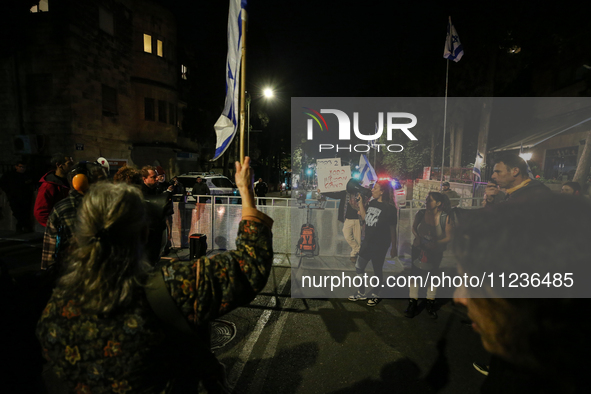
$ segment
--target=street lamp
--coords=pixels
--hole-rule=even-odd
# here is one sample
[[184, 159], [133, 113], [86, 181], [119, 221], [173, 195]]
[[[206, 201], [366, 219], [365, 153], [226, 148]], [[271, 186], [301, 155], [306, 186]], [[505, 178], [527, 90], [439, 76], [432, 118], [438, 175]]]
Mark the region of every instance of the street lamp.
[[[249, 92], [246, 92], [247, 98], [246, 96], [247, 112], [247, 125], [248, 129], [247, 134], [247, 155], [250, 156], [250, 152], [249, 145], [251, 128], [250, 119], [250, 107], [252, 100], [251, 96]], [[263, 96], [268, 99], [272, 99], [274, 96], [274, 91], [270, 88], [266, 88], [263, 92]]]

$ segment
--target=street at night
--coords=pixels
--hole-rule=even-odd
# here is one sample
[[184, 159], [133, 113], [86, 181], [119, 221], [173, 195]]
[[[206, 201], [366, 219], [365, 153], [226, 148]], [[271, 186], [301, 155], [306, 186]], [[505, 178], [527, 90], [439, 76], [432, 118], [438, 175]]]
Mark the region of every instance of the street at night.
[[578, 393], [591, 391], [586, 374], [591, 321], [585, 313], [591, 293], [589, 259], [591, 252], [591, 27], [580, 3], [561, 3], [437, 1], [399, 2], [230, 0], [212, 2], [148, 0], [3, 0], [0, 6], [0, 237], [1, 393], [155, 393], [317, 394], [380, 393]]

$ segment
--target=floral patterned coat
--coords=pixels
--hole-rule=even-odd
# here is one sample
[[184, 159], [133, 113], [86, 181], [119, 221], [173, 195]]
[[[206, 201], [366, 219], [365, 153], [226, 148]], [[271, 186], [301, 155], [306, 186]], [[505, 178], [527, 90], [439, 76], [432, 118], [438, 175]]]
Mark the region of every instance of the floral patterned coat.
[[[76, 306], [76, 300], [59, 298], [55, 293], [48, 303], [37, 326], [37, 336], [43, 348], [43, 355], [57, 376], [72, 393], [160, 393], [182, 367], [179, 346], [172, 346], [146, 299], [143, 288], [138, 287], [129, 303], [106, 315], [87, 314]], [[165, 282], [172, 298], [188, 321], [196, 325], [207, 322], [253, 300], [255, 296], [266, 284], [273, 258], [271, 225], [273, 220], [252, 208], [252, 214], [243, 215], [236, 244], [237, 250], [229, 251], [210, 258], [205, 257], [189, 262], [171, 262], [162, 267]]]

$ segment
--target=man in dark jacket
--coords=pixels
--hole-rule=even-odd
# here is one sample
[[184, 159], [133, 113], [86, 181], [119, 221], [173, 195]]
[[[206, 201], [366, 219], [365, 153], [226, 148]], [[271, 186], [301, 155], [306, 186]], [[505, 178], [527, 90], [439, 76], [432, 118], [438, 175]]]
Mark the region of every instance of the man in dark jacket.
[[[196, 178], [196, 182], [193, 187], [191, 192], [192, 196], [208, 195], [210, 194], [210, 190], [203, 178], [199, 176]], [[204, 202], [198, 198], [200, 197], [196, 197], [196, 202]]]
[[[500, 188], [505, 189], [506, 195], [505, 200], [510, 201], [517, 199], [528, 198], [538, 194], [548, 194], [551, 192], [549, 188], [539, 181], [531, 179], [528, 174], [526, 162], [516, 154], [507, 153], [499, 156], [495, 159], [495, 166], [494, 164], [492, 179]], [[500, 191], [492, 185], [487, 185], [485, 192], [488, 196], [496, 196]], [[487, 202], [487, 206], [491, 204]]]
[[37, 197], [35, 202], [34, 213], [36, 219], [41, 225], [45, 227], [49, 216], [56, 203], [68, 196], [70, 190], [70, 186], [66, 177], [73, 167], [74, 163], [73, 159], [64, 155], [63, 153], [56, 153], [51, 160], [51, 164], [55, 169], [45, 174], [40, 180], [41, 185], [38, 191]]
[[266, 193], [268, 192], [268, 187], [266, 183], [261, 179], [263, 178], [259, 178], [258, 180], [259, 181], [255, 183], [255, 192], [256, 196], [263, 199], [259, 200], [261, 206], [262, 205], [266, 205], [266, 200], [263, 198], [266, 197]]
[[33, 197], [34, 184], [32, 179], [26, 173], [26, 164], [19, 160], [14, 167], [14, 169], [4, 174], [0, 180], [0, 188], [5, 192], [14, 217], [17, 219], [16, 230], [20, 233], [33, 231], [31, 220], [31, 208]]

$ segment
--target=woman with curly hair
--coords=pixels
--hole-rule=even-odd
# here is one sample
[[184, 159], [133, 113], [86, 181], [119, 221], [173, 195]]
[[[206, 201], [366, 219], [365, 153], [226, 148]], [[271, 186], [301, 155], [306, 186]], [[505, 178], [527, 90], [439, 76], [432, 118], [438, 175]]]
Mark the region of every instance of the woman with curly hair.
[[243, 199], [242, 214], [237, 241], [237, 250], [189, 261], [163, 261], [154, 269], [147, 263], [144, 248], [148, 235], [145, 204], [140, 189], [125, 183], [113, 184], [105, 183], [94, 185], [85, 197], [79, 210], [75, 248], [69, 259], [69, 265], [47, 305], [37, 326], [37, 335], [49, 367], [44, 375], [47, 385], [60, 392], [113, 392], [118, 393], [227, 392], [224, 369], [209, 349], [206, 326], [211, 320], [251, 301], [265, 286], [273, 260], [271, 219], [256, 209], [252, 189], [250, 160], [247, 156], [243, 166], [236, 162], [236, 182]]

